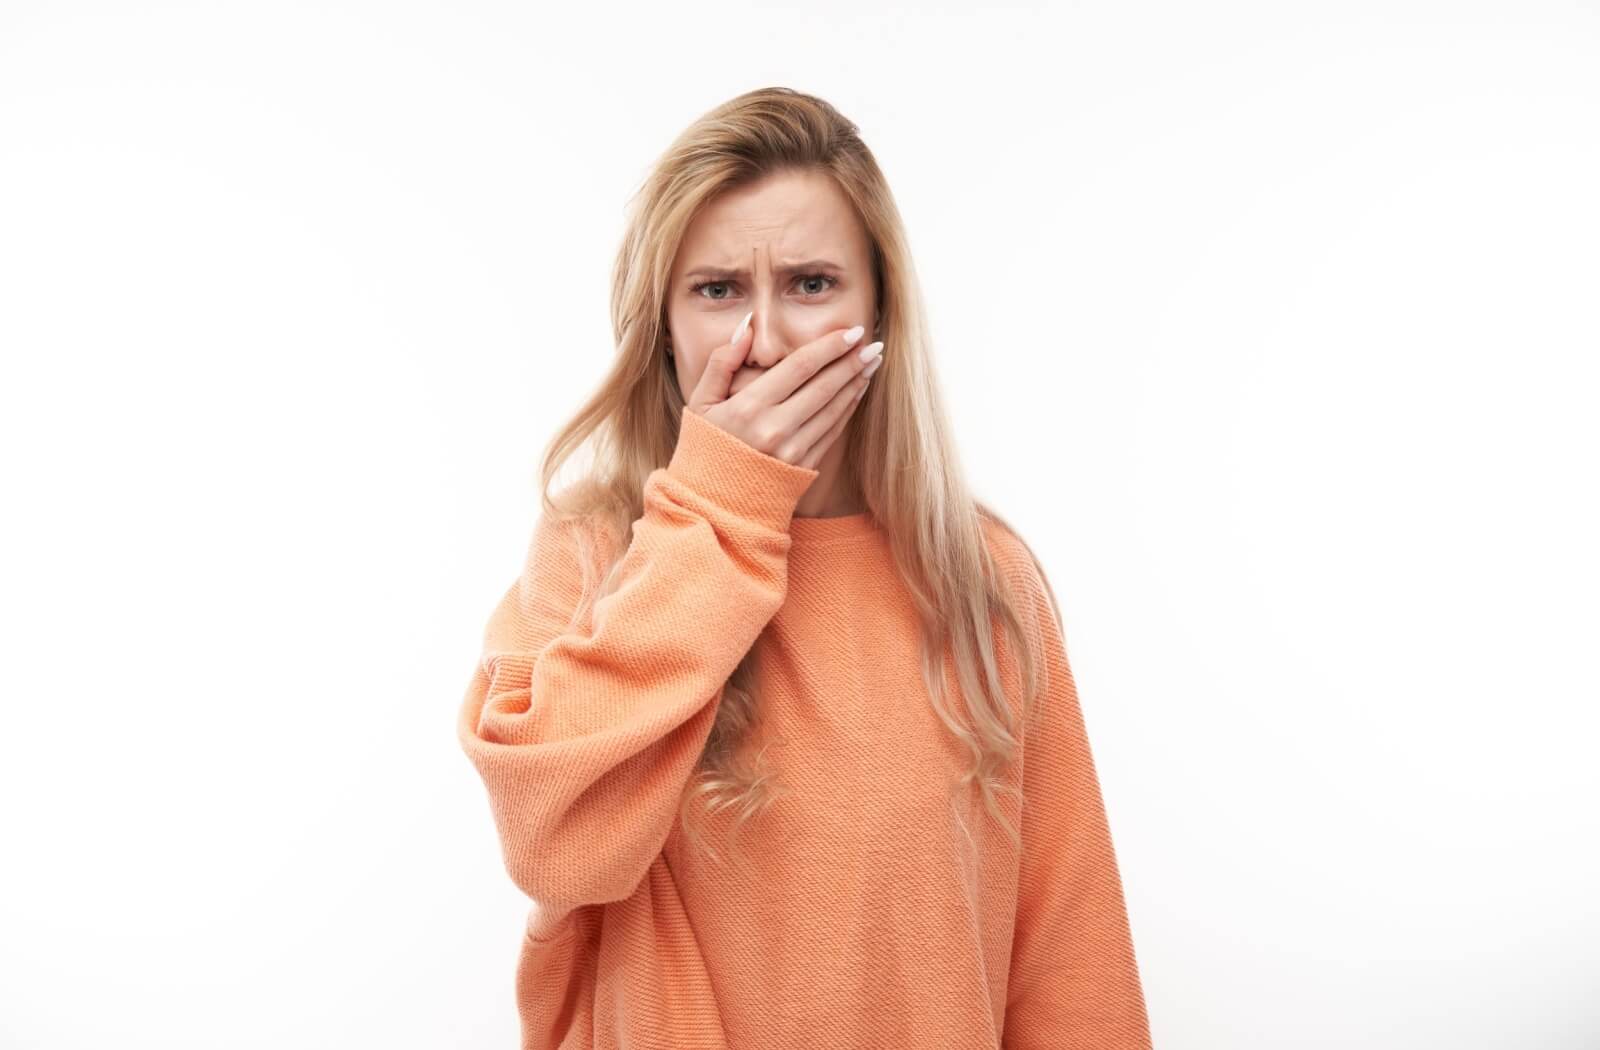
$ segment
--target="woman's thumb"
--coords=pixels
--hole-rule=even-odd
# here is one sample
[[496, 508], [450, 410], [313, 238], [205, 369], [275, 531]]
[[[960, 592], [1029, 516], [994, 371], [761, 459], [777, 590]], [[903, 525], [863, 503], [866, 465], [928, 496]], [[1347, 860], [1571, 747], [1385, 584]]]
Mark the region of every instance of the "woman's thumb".
[[733, 378], [743, 366], [748, 350], [749, 323], [753, 315], [751, 310], [740, 320], [729, 343], [717, 349], [708, 360], [702, 380], [709, 402], [720, 402], [728, 397]]

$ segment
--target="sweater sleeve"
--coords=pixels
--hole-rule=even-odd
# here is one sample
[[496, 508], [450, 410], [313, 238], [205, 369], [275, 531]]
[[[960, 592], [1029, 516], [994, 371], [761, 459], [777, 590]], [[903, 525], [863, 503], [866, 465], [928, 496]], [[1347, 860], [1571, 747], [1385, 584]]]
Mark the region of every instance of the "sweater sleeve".
[[1028, 558], [1025, 568], [1026, 620], [1042, 648], [1047, 675], [1037, 714], [1024, 733], [1022, 838], [1018, 898], [1002, 1045], [1005, 1050], [1150, 1050], [1151, 1038], [1116, 856], [1064, 639], [1038, 570]]
[[619, 585], [595, 602], [589, 617], [575, 617], [584, 576], [572, 523], [537, 522], [523, 569], [488, 618], [481, 655], [457, 718], [457, 737], [485, 785], [509, 875], [554, 923], [577, 907], [624, 899], [636, 889], [669, 836], [682, 794], [710, 733], [724, 683], [785, 599], [791, 514], [818, 471], [773, 458], [686, 409], [670, 463], [651, 472], [642, 490], [643, 509], [618, 566]]

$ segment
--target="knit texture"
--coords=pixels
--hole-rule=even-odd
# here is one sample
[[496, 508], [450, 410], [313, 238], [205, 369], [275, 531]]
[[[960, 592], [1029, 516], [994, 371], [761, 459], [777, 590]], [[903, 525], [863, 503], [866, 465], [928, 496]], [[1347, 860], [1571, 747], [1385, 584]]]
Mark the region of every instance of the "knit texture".
[[[819, 472], [771, 457], [688, 411], [669, 464], [651, 473], [620, 565], [621, 585], [577, 616], [585, 572], [574, 530], [587, 529], [604, 552], [608, 538], [586, 524], [537, 522], [522, 571], [492, 613], [456, 727], [459, 741], [484, 782], [509, 876], [532, 902], [514, 980], [524, 1050], [553, 1048], [757, 1050], [803, 1047], [1052, 1050], [1150, 1048], [1150, 1034], [1113, 845], [1064, 641], [1032, 559], [1010, 533], [986, 518], [987, 543], [1023, 601], [1022, 618], [1046, 657], [1047, 687], [1023, 736], [1022, 763], [1006, 779], [1027, 801], [1000, 792], [996, 802], [1023, 837], [1020, 852], [985, 808], [977, 785], [958, 794], [949, 787], [971, 758], [933, 710], [920, 672], [915, 608], [893, 564], [886, 535], [868, 512], [833, 518], [794, 517], [796, 504]], [[722, 867], [692, 848], [676, 824], [679, 800], [711, 731], [727, 677], [756, 645], [762, 743], [783, 795], [738, 833], [749, 868]], [[1021, 675], [997, 618], [994, 636], [1008, 697], [1020, 703]], [[733, 815], [699, 809], [695, 818], [724, 855]], [[965, 718], [953, 657], [946, 653], [946, 683], [957, 718]]]

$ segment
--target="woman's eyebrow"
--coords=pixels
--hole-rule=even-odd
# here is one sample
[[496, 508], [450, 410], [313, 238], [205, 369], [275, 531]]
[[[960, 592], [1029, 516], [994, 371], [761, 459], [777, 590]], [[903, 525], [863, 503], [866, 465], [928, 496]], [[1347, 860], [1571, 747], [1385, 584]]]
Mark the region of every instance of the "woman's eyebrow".
[[[784, 275], [807, 272], [823, 269], [844, 270], [842, 266], [826, 259], [814, 259], [784, 264], [776, 268], [777, 272]], [[749, 269], [740, 269], [700, 266], [684, 274], [686, 278], [705, 277], [715, 280], [722, 280], [749, 276]]]

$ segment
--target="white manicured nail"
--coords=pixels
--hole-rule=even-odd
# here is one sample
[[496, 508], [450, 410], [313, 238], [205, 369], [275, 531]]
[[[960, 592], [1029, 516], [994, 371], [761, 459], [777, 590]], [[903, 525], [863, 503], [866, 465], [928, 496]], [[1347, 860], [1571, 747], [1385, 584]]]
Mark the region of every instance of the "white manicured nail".
[[740, 341], [744, 334], [748, 323], [753, 315], [753, 311], [746, 314], [738, 324], [730, 341], [730, 345], [735, 345]]
[[864, 362], [869, 361], [880, 354], [884, 345], [882, 341], [876, 341], [869, 344], [859, 352], [859, 359]]

